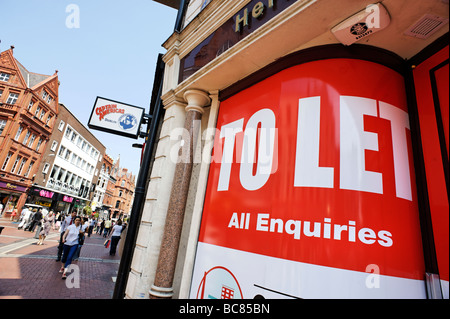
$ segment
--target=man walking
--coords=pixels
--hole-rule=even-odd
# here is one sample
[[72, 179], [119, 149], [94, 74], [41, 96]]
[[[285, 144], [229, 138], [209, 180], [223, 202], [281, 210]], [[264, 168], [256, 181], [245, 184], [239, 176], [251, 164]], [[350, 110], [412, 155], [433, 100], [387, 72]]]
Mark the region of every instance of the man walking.
[[40, 225], [40, 222], [43, 217], [41, 208], [33, 215], [32, 220], [32, 222], [30, 226], [29, 227], [29, 231], [32, 232], [34, 231], [35, 227]]
[[92, 218], [90, 221], [89, 227], [88, 230], [88, 237], [90, 237], [97, 222], [95, 218]]

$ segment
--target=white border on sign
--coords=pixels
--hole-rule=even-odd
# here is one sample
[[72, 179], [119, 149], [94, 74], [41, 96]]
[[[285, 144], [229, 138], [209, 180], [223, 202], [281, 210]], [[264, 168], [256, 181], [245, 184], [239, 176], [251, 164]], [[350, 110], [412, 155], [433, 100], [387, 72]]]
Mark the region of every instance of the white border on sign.
[[138, 138], [141, 124], [145, 109], [140, 107], [97, 96], [89, 119], [88, 126], [90, 128], [113, 134], [119, 135], [132, 138]]

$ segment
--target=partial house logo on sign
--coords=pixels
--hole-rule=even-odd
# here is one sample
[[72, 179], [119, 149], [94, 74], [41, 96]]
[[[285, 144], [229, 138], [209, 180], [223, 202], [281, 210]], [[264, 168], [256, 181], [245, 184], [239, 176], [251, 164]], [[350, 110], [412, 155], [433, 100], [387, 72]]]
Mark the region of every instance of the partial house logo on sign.
[[220, 266], [216, 266], [205, 272], [203, 277], [198, 288], [197, 295], [197, 299], [243, 299], [243, 296], [241, 288], [235, 276], [231, 271], [224, 267]]
[[90, 128], [127, 137], [136, 138], [138, 137], [142, 118], [144, 114], [144, 109], [142, 108], [100, 97], [97, 98], [89, 120], [88, 126]]

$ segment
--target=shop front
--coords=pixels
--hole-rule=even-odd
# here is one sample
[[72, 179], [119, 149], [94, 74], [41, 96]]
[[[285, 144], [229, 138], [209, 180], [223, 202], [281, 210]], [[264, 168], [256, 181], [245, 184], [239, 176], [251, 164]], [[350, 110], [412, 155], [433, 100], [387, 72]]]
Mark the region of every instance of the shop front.
[[437, 41], [425, 51], [407, 62], [391, 52], [374, 47], [354, 45], [350, 48], [332, 44], [307, 49], [291, 54], [268, 66], [260, 72], [221, 92], [214, 144], [204, 201], [189, 298], [196, 298], [289, 298], [449, 298], [448, 255], [448, 62], [448, 35]]
[[[11, 183], [0, 182], [0, 202], [3, 207], [2, 216], [6, 218], [6, 217], [10, 217], [12, 213], [16, 208], [21, 206], [19, 201], [22, 201], [22, 205], [25, 201], [27, 192], [27, 187], [25, 187]], [[21, 214], [18, 211], [17, 214]]]
[[[448, 24], [436, 37], [420, 42], [403, 32], [427, 11], [441, 14], [444, 25], [448, 22], [448, 4], [436, 0], [408, 7], [407, 1], [383, 1], [384, 15], [376, 11], [382, 7], [361, 1], [251, 1], [229, 2], [212, 1], [189, 21], [183, 23], [181, 8], [175, 32], [164, 44], [166, 69], [162, 98], [166, 113], [148, 189], [139, 235], [126, 295], [132, 299], [144, 293], [153, 298], [225, 299], [282, 298], [449, 298], [449, 194], [448, 187], [449, 147], [448, 74], [449, 46]], [[354, 39], [344, 44], [334, 32], [350, 21], [346, 36]], [[182, 128], [181, 144], [175, 144], [176, 138], [165, 139], [174, 128]]]
[[34, 204], [42, 206], [48, 208], [46, 209], [51, 209], [53, 201], [55, 197], [55, 193], [47, 190], [34, 187], [32, 187], [29, 192], [29, 195], [27, 201], [28, 204]]
[[271, 66], [270, 77], [252, 83], [248, 88], [224, 96], [219, 110], [212, 162], [210, 167], [190, 296], [194, 298], [221, 298], [224, 287], [236, 298], [253, 298], [258, 295], [269, 298], [426, 298], [426, 292], [423, 277], [425, 272], [413, 148], [411, 140], [410, 114], [413, 110], [408, 105], [401, 59], [375, 48], [357, 47], [351, 52], [340, 46], [331, 45], [298, 52]]
[[47, 208], [48, 210], [52, 210], [55, 212], [60, 212], [69, 213], [73, 207], [76, 209], [83, 204], [81, 199], [62, 193], [39, 187], [32, 187], [29, 192], [27, 203], [40, 205]]
[[70, 208], [72, 207], [74, 202], [76, 199], [73, 197], [68, 195], [62, 194], [58, 194], [57, 199], [56, 205], [55, 207], [56, 211], [65, 211], [63, 212], [68, 213], [70, 212]]
[[447, 33], [409, 59], [402, 58], [391, 50], [365, 44], [353, 44], [348, 47], [338, 44], [327, 44], [304, 49], [287, 55], [223, 90], [219, 94], [220, 106], [217, 117], [215, 138], [204, 201], [189, 298], [253, 298], [259, 296], [273, 298], [449, 298], [448, 159], [448, 72], [449, 50]]

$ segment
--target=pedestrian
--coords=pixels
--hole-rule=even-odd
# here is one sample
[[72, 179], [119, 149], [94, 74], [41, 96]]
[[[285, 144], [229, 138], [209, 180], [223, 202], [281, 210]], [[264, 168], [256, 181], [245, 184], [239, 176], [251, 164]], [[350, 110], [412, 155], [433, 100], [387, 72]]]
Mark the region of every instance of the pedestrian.
[[25, 231], [28, 225], [31, 221], [32, 209], [26, 209], [26, 212], [25, 210], [24, 215], [21, 223], [19, 224], [18, 229], [24, 228], [22, 229]]
[[27, 206], [25, 206], [22, 210], [20, 220], [20, 224], [19, 222], [18, 228], [19, 230], [24, 226], [27, 221], [26, 219], [28, 218], [31, 212]]
[[89, 225], [88, 220], [87, 218], [83, 218], [83, 223], [81, 227], [81, 231], [79, 236], [79, 240], [78, 247], [74, 255], [72, 260], [75, 261], [77, 261], [80, 255], [81, 249], [84, 243], [85, 238], [85, 234], [88, 230]]
[[98, 233], [100, 235], [102, 235], [104, 228], [104, 224], [105, 222], [102, 218], [100, 225]]
[[15, 208], [12, 213], [10, 219], [11, 221], [15, 221], [14, 220], [17, 214], [17, 208]]
[[29, 227], [29, 231], [32, 232], [34, 231], [35, 227], [40, 225], [40, 222], [42, 218], [42, 212], [40, 208], [32, 217], [32, 221], [30, 226]]
[[111, 240], [110, 249], [110, 255], [115, 256], [117, 246], [119, 242], [123, 227], [122, 224], [122, 220], [119, 219], [115, 225], [113, 227], [111, 231], [111, 237], [110, 235]]
[[43, 218], [48, 215], [49, 211], [48, 212], [47, 208], [44, 207], [42, 210], [42, 214]]
[[37, 213], [37, 209], [35, 208], [34, 207], [31, 211], [26, 223], [25, 224], [23, 228], [24, 231], [29, 231], [30, 227], [32, 224], [34, 215]]
[[55, 216], [55, 221], [53, 225], [53, 230], [58, 230], [61, 222], [60, 221], [60, 212], [57, 212]]
[[88, 237], [90, 237], [96, 224], [96, 219], [94, 218], [92, 218], [89, 225], [88, 232]]
[[[57, 258], [56, 260], [57, 262], [61, 260], [61, 258], [63, 251], [63, 243], [62, 239], [66, 229], [73, 223], [77, 213], [76, 211], [73, 211], [70, 216], [68, 216], [61, 222], [60, 231], [60, 239], [58, 247]], [[64, 216], [60, 217], [63, 218], [63, 217]]]
[[62, 238], [63, 248], [63, 255], [61, 260], [62, 266], [59, 272], [62, 273], [62, 279], [66, 279], [66, 274], [69, 266], [72, 262], [73, 255], [74, 255], [78, 247], [79, 239], [79, 234], [82, 233], [81, 226], [81, 217], [77, 215], [74, 219], [74, 223], [67, 227]]
[[105, 221], [104, 228], [104, 232], [103, 236], [105, 239], [108, 235], [109, 236], [110, 229], [111, 225], [111, 219], [110, 221], [109, 219]]
[[39, 234], [39, 240], [37, 244], [38, 245], [43, 245], [43, 242], [48, 235], [52, 226], [55, 217], [54, 216], [53, 211], [51, 211], [44, 217], [44, 221], [42, 229], [40, 233]]
[[[124, 247], [124, 243], [127, 241], [125, 240], [121, 241], [119, 241], [118, 250], [119, 256], [122, 256], [123, 251]], [[121, 238], [123, 235], [125, 239], [127, 236], [127, 223], [125, 222], [122, 223], [122, 227]]]

